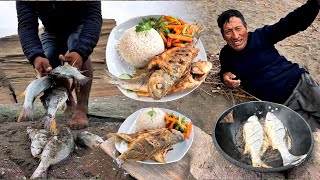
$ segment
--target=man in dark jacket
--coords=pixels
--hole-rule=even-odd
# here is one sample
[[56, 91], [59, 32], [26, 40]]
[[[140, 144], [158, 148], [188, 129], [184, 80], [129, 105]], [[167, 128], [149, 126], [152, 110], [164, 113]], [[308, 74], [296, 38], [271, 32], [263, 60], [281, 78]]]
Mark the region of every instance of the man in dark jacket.
[[248, 32], [246, 23], [242, 14], [236, 10], [228, 10], [219, 15], [217, 21], [224, 39], [228, 43], [222, 49], [220, 53], [221, 72], [220, 73], [222, 81], [230, 87], [235, 88], [239, 87], [241, 82], [242, 88], [259, 99], [284, 104], [301, 114], [306, 119], [313, 129], [316, 127], [320, 129], [320, 87], [313, 77], [304, 69], [299, 67], [298, 64], [290, 62], [284, 57], [279, 54], [274, 45], [278, 42], [290, 36], [306, 29], [310, 26], [319, 13], [320, 4], [320, 0], [309, 0], [309, 1], [289, 14], [278, 22], [272, 25], [267, 25], [252, 32]]
[[[82, 71], [85, 76], [92, 78], [93, 75], [91, 61], [89, 57], [98, 42], [102, 24], [101, 7], [101, 2], [88, 2], [84, 1], [76, 2], [51, 1], [47, 2], [39, 2], [17, 1], [16, 5], [18, 20], [18, 33], [24, 54], [33, 66], [42, 76], [63, 63], [67, 62]], [[92, 79], [76, 91], [77, 103], [76, 105], [70, 91], [69, 93], [68, 110], [74, 112], [70, 120], [69, 118], [68, 124], [71, 128], [78, 129], [83, 128], [88, 126], [88, 119], [86, 115], [88, 112], [88, 102], [92, 81]], [[38, 35], [38, 17], [42, 22], [44, 29], [40, 39]], [[66, 80], [61, 83], [70, 89], [69, 81]]]

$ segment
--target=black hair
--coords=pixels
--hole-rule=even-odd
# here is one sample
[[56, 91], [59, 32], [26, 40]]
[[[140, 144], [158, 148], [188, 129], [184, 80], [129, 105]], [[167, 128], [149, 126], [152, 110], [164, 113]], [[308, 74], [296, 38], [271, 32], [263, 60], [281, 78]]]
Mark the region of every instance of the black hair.
[[232, 9], [230, 9], [225, 11], [219, 15], [217, 20], [218, 24], [219, 27], [222, 34], [223, 36], [223, 25], [228, 22], [231, 17], [235, 17], [240, 18], [244, 26], [247, 28], [247, 25], [245, 20], [242, 14], [238, 10]]

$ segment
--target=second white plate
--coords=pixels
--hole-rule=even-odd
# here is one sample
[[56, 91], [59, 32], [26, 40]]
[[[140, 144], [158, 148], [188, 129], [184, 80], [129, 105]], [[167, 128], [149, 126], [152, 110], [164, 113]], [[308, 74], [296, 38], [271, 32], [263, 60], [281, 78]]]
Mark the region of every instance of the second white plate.
[[[167, 153], [165, 158], [166, 162], [166, 164], [176, 162], [182, 159], [187, 152], [191, 146], [193, 141], [194, 135], [194, 130], [193, 127], [191, 131], [190, 138], [186, 139], [182, 142], [175, 144], [172, 146], [173, 150], [171, 150]], [[147, 108], [143, 108], [131, 114], [124, 122], [123, 122], [118, 131], [118, 133], [124, 133], [128, 134], [135, 133], [135, 122], [139, 114], [140, 113]], [[121, 141], [121, 143], [116, 143], [115, 146], [117, 150], [121, 153], [127, 150], [127, 145], [128, 145], [125, 141]], [[185, 116], [175, 111], [167, 109], [159, 108], [160, 109], [166, 113], [171, 113], [177, 116], [184, 117], [185, 117], [185, 121], [190, 122], [191, 122], [191, 120]], [[144, 161], [139, 161], [137, 162], [148, 164], [164, 164], [151, 160], [148, 160]]]

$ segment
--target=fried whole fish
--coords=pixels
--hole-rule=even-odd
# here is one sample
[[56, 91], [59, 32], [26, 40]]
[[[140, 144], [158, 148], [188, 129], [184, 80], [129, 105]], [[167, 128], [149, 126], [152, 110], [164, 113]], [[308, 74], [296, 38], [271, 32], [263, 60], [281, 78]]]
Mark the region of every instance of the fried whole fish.
[[46, 114], [45, 115], [41, 120], [44, 124], [45, 129], [51, 130], [50, 131], [51, 133], [56, 134], [57, 132], [56, 121], [55, 116], [56, 118], [56, 112], [57, 112], [59, 108], [63, 108], [66, 107], [66, 102], [68, 98], [67, 89], [64, 87], [52, 87], [52, 88], [45, 91], [43, 96], [40, 97], [40, 99], [43, 105], [46, 110]]
[[73, 78], [77, 80], [82, 85], [86, 84], [90, 79], [90, 78], [85, 76], [76, 68], [72, 66], [68, 65], [62, 65], [64, 66], [59, 66], [53, 69], [49, 74], [50, 76], [54, 76], [60, 78]]
[[43, 129], [41, 129], [39, 130], [31, 127], [27, 127], [27, 133], [29, 136], [30, 141], [31, 139], [31, 153], [33, 157], [40, 158], [40, 156], [44, 148], [48, 141], [49, 136], [49, 132]]
[[253, 115], [248, 118], [243, 127], [243, 134], [245, 145], [244, 154], [245, 154], [249, 153], [251, 157], [252, 165], [254, 167], [268, 168], [269, 166], [264, 163], [261, 159], [262, 154], [267, 150], [267, 142], [265, 139], [264, 130], [262, 126], [259, 121], [257, 116]]
[[124, 140], [128, 142], [128, 149], [119, 156], [117, 158], [118, 163], [122, 164], [125, 160], [130, 161], [141, 161], [145, 160], [152, 159], [161, 163], [165, 163], [165, 156], [168, 150], [175, 144], [183, 141], [184, 137], [181, 132], [173, 129], [172, 132], [164, 128], [160, 128], [162, 129], [158, 129], [141, 132], [137, 132], [133, 134], [115, 133], [109, 133], [107, 137], [109, 138], [113, 136]]
[[98, 146], [103, 142], [105, 141], [99, 136], [95, 134], [93, 134], [87, 131], [82, 131], [84, 132], [79, 133], [77, 136], [78, 141], [82, 144], [83, 144], [88, 147], [92, 149], [96, 147], [100, 147]]
[[74, 139], [72, 134], [69, 128], [65, 126], [61, 131], [58, 136], [52, 136], [47, 143], [44, 148], [41, 155], [41, 161], [39, 165], [35, 171], [30, 178], [30, 179], [43, 178], [47, 178], [47, 170], [50, 166], [55, 164], [63, 160], [68, 157], [71, 152], [73, 151], [74, 145]]
[[288, 149], [285, 142], [286, 132], [285, 128], [283, 124], [273, 113], [269, 112], [266, 115], [265, 126], [266, 132], [270, 141], [271, 141], [272, 146], [273, 150], [278, 149], [281, 155], [283, 162], [283, 166], [290, 165], [295, 165], [299, 163], [306, 158], [307, 155], [296, 156], [291, 154]]
[[148, 63], [147, 69], [152, 70], [156, 70], [150, 77], [148, 85], [150, 96], [154, 99], [160, 99], [166, 95], [174, 84], [183, 76], [185, 75], [195, 57], [198, 55], [199, 49], [194, 47], [195, 46], [191, 44], [187, 44], [186, 47], [175, 47], [166, 51], [161, 54], [157, 56]]
[[33, 114], [33, 104], [36, 97], [40, 95], [40, 94], [51, 86], [53, 82], [52, 78], [48, 76], [44, 76], [31, 82], [27, 87], [26, 90], [20, 95], [25, 97], [23, 107], [18, 117], [18, 121], [19, 123], [23, 116], [24, 118], [28, 117], [32, 118]]

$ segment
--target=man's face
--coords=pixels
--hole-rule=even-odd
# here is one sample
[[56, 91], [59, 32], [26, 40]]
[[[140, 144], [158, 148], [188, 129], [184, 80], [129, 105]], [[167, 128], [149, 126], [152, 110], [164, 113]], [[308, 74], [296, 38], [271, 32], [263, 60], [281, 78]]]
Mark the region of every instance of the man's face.
[[247, 28], [244, 26], [240, 18], [236, 17], [231, 17], [229, 20], [229, 22], [226, 22], [223, 27], [223, 36], [224, 40], [228, 43], [228, 45], [234, 49], [234, 50], [239, 51], [245, 48], [246, 44], [247, 44], [248, 34]]

